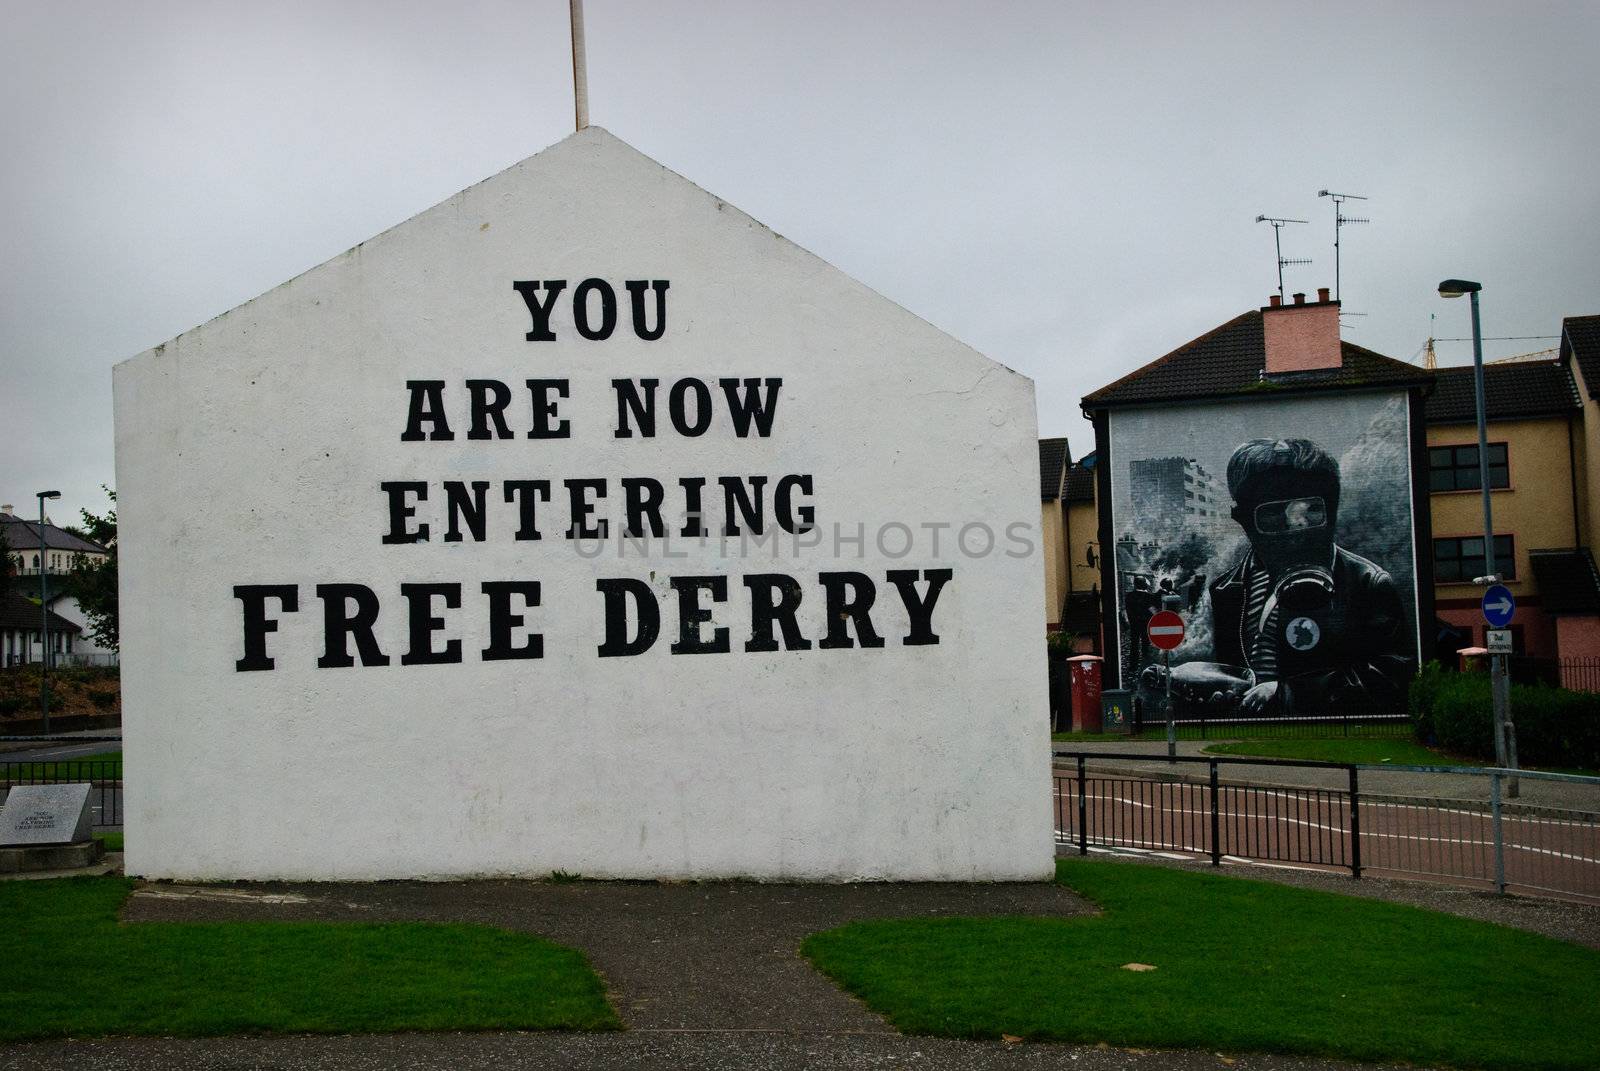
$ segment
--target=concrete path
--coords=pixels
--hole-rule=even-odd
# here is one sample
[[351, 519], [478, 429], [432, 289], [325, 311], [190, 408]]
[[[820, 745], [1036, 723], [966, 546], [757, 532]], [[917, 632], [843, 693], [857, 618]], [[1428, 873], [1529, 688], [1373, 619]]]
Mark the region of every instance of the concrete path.
[[301, 1036], [212, 1039], [127, 1039], [0, 1046], [0, 1071], [302, 1071], [521, 1071], [833, 1071], [837, 1069], [907, 1069], [911, 1071], [1332, 1071], [1376, 1071], [1376, 1065], [1261, 1055], [1133, 1050], [1103, 1047], [968, 1042], [887, 1034], [690, 1032], [634, 1031], [606, 1034], [415, 1034], [326, 1037]]

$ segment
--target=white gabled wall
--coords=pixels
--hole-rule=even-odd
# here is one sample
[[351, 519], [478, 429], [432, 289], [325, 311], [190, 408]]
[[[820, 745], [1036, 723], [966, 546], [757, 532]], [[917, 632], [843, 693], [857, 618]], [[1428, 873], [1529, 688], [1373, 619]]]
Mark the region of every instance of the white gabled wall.
[[[1037, 447], [1032, 382], [965, 347], [596, 127], [587, 129], [261, 297], [118, 367], [115, 380], [129, 873], [148, 877], [350, 879], [576, 872], [598, 877], [1036, 880], [1052, 874], [1053, 856], [1036, 504]], [[716, 539], [583, 558], [565, 538], [567, 478], [606, 479], [596, 516], [623, 523], [623, 477], [707, 478], [741, 476], [809, 474], [821, 549], [723, 555]], [[322, 669], [325, 612], [317, 584], [367, 585], [381, 605], [373, 637], [391, 664]], [[819, 573], [857, 570], [875, 580], [881, 648], [822, 649], [829, 625]], [[637, 580], [661, 600], [661, 638], [633, 657], [598, 657], [606, 626], [600, 580]], [[745, 652], [753, 612], [743, 577], [760, 572], [793, 576], [803, 597], [795, 620], [811, 649]], [[480, 660], [494, 627], [482, 582], [539, 581], [540, 606], [515, 606], [543, 642], [542, 659]], [[730, 594], [704, 629], [729, 628], [729, 654], [669, 654], [680, 630], [672, 577], [726, 576]], [[443, 624], [433, 641], [460, 640], [461, 663], [401, 665], [411, 641], [406, 584], [461, 584], [461, 608], [432, 603]], [[782, 378], [770, 437], [735, 435], [717, 384], [725, 378]], [[278, 627], [261, 638], [274, 669], [240, 671], [248, 607], [235, 586], [293, 585], [299, 611], [261, 602]], [[931, 613], [937, 644], [905, 645], [912, 621], [888, 570], [952, 571]], [[443, 481], [488, 481], [486, 540], [444, 541]], [[659, 379], [659, 436], [618, 438], [614, 379]], [[617, 290], [618, 322], [610, 338], [591, 342], [574, 331], [571, 293], [587, 278], [605, 279]], [[466, 379], [508, 384], [510, 440], [468, 440]], [[413, 380], [441, 380], [454, 441], [405, 441]], [[669, 427], [667, 389], [694, 377], [710, 383], [717, 410], [706, 434], [688, 438]], [[425, 482], [429, 541], [393, 545], [386, 482]], [[666, 331], [651, 341], [633, 331], [625, 280], [668, 280]], [[519, 519], [502, 498], [506, 480], [551, 480], [540, 541], [516, 540]], [[532, 439], [531, 378], [568, 381], [556, 411], [571, 437]], [[568, 280], [550, 316], [555, 341], [527, 341], [535, 319], [513, 281]], [[970, 557], [954, 546], [957, 529], [973, 521], [996, 532], [996, 552]], [[915, 532], [915, 546], [900, 558], [896, 523]], [[1031, 555], [1004, 531], [1013, 522], [1026, 526]], [[867, 544], [834, 548], [833, 525]]]

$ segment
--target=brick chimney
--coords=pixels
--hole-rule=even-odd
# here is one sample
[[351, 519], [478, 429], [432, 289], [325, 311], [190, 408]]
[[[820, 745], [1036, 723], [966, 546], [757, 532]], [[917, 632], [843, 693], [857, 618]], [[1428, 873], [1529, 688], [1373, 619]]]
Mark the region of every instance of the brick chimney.
[[1269, 374], [1338, 368], [1343, 364], [1339, 328], [1339, 301], [1329, 299], [1329, 288], [1319, 288], [1317, 301], [1306, 303], [1304, 293], [1293, 294], [1293, 304], [1282, 304], [1276, 296], [1262, 310], [1266, 357], [1265, 371]]

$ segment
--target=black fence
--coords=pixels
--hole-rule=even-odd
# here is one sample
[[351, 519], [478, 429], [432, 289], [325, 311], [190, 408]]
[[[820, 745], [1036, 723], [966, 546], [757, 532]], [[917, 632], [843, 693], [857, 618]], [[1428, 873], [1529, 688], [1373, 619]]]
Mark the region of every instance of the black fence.
[[1133, 759], [1149, 763], [1150, 755], [1057, 754], [1072, 760], [1076, 767], [1071, 773], [1056, 772], [1056, 838], [1086, 854], [1090, 845], [1192, 853], [1209, 856], [1214, 865], [1229, 857], [1346, 868], [1359, 878], [1362, 868], [1359, 831], [1359, 775], [1356, 766], [1260, 759], [1237, 759], [1237, 765], [1325, 769], [1348, 778], [1348, 788], [1289, 788], [1222, 783], [1219, 768], [1225, 759], [1181, 758], [1176, 761], [1207, 766], [1207, 780], [1201, 781], [1090, 769], [1089, 763]]
[[1577, 691], [1600, 692], [1600, 658], [1580, 658], [1552, 659], [1513, 654], [1507, 661], [1507, 670], [1514, 684], [1543, 684]]
[[47, 760], [39, 761], [0, 762], [0, 788], [8, 791], [11, 787], [23, 785], [88, 783], [91, 787], [90, 800], [92, 823], [97, 828], [118, 827], [122, 826], [122, 760]]
[[[1600, 779], [1519, 770], [1522, 780], [1564, 780], [1580, 787], [1574, 796], [1591, 802], [1585, 808], [1524, 805], [1507, 800], [1505, 787], [1513, 775], [1494, 769], [1395, 767], [1241, 758], [1178, 757], [1168, 772], [1151, 769], [1169, 760], [1149, 754], [1076, 752], [1057, 754], [1054, 803], [1057, 846], [1085, 854], [1093, 848], [1126, 849], [1207, 858], [1212, 862], [1263, 862], [1348, 871], [1423, 878], [1492, 889], [1540, 891], [1600, 903]], [[1362, 788], [1363, 771], [1383, 777], [1400, 771], [1428, 779], [1470, 778], [1486, 791], [1484, 799], [1463, 798], [1459, 779], [1450, 796], [1399, 795]]]

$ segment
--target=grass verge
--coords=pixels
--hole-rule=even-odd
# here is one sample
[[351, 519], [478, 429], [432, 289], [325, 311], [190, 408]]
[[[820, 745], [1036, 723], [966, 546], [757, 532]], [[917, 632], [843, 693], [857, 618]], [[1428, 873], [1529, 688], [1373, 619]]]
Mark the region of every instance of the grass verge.
[[1204, 749], [1208, 754], [1246, 756], [1334, 762], [1409, 765], [1482, 765], [1482, 763], [1446, 755], [1407, 739], [1326, 738], [1322, 739], [1279, 739], [1213, 744]]
[[[1057, 878], [1103, 906], [1103, 916], [1082, 918], [924, 919], [857, 923], [808, 938], [801, 949], [814, 964], [904, 1031], [958, 1037], [1014, 1036], [1085, 1043], [1270, 1052], [1493, 1069], [1575, 1069], [1600, 1067], [1600, 953], [1532, 934], [1405, 906], [1233, 878], [1126, 863], [1063, 860]], [[1155, 965], [1154, 971], [1123, 971], [1128, 962]]]
[[[1348, 738], [1260, 740], [1214, 744], [1203, 749], [1212, 754], [1371, 764], [1481, 766], [1489, 765], [1482, 760], [1454, 755], [1429, 748], [1412, 740], [1352, 737]], [[1529, 767], [1553, 772], [1595, 776], [1596, 770], [1571, 767]]]
[[[1222, 723], [1177, 726], [1175, 738], [1182, 741], [1207, 740], [1218, 741], [1307, 739], [1299, 735], [1290, 736], [1285, 734], [1305, 732], [1305, 728], [1287, 720], [1253, 725], [1241, 725]], [[1411, 739], [1411, 729], [1408, 723], [1351, 726], [1348, 733], [1338, 724], [1316, 727], [1340, 739], [1385, 739], [1407, 741]], [[1165, 728], [1159, 725], [1131, 734], [1068, 732], [1053, 733], [1051, 739], [1056, 743], [1124, 741], [1129, 742], [1160, 742], [1166, 739]]]
[[0, 962], [6, 963], [6, 982], [0, 1000], [0, 1040], [117, 1034], [195, 1036], [267, 1032], [363, 1033], [407, 1030], [541, 1029], [613, 1029], [621, 1026], [583, 954], [538, 938], [477, 925], [406, 923], [118, 923], [117, 912], [133, 885], [120, 877], [0, 882]]
[[[120, 780], [122, 775], [122, 751], [115, 750], [66, 759], [37, 761], [13, 764], [6, 772], [14, 782], [43, 781], [70, 781], [90, 777], [109, 780]], [[85, 766], [86, 763], [104, 763], [108, 765], [96, 767]], [[5, 761], [4, 755], [0, 753], [0, 764]]]

